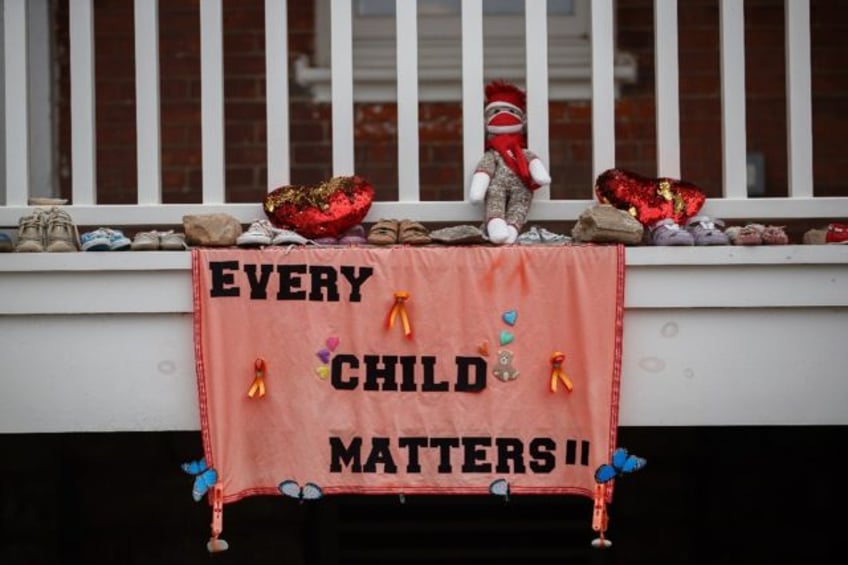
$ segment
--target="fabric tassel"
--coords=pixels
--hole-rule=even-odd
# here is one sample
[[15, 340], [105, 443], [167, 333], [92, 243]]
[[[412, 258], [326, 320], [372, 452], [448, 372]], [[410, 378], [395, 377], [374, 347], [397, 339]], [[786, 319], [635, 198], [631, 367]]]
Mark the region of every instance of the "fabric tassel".
[[217, 482], [213, 487], [211, 492], [212, 502], [212, 511], [211, 536], [207, 544], [207, 550], [211, 553], [222, 552], [228, 550], [228, 543], [223, 539], [219, 537], [222, 532], [223, 516], [223, 486], [221, 482]]
[[611, 541], [605, 538], [605, 533], [608, 526], [608, 516], [606, 508], [606, 483], [596, 483], [594, 491], [594, 501], [593, 512], [592, 529], [598, 533], [598, 538], [592, 541], [592, 546], [598, 548], [606, 548], [612, 546]]

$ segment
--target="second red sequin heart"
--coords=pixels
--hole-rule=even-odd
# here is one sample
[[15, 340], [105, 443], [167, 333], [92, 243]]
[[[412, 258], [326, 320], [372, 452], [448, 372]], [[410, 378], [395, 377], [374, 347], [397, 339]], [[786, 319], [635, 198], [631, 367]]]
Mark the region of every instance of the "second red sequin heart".
[[646, 227], [650, 227], [660, 220], [671, 219], [681, 226], [691, 217], [697, 214], [706, 200], [705, 194], [699, 187], [688, 181], [666, 177], [651, 178], [623, 169], [608, 169], [599, 175], [595, 184], [595, 193], [600, 202], [627, 211]]

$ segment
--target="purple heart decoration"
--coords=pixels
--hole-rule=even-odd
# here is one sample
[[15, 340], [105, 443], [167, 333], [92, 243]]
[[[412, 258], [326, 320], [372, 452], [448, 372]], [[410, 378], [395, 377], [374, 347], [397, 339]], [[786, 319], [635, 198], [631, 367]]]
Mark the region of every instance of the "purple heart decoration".
[[317, 352], [317, 355], [321, 360], [324, 364], [328, 364], [330, 359], [330, 352], [327, 348], [323, 348]]

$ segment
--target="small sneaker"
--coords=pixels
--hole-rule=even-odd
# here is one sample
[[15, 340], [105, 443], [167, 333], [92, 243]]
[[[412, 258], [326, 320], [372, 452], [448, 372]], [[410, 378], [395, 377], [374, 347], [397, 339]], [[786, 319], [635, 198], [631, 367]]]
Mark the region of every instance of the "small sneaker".
[[41, 209], [35, 209], [31, 215], [20, 217], [17, 235], [17, 243], [15, 247], [15, 252], [43, 252], [45, 249], [45, 227], [46, 213]]
[[844, 223], [830, 223], [825, 228], [817, 229], [811, 229], [805, 232], [802, 240], [804, 244], [848, 244], [848, 224]]
[[79, 248], [79, 234], [76, 226], [70, 216], [67, 212], [56, 207], [52, 207], [46, 214], [46, 251], [51, 252], [66, 252], [77, 251]]
[[132, 242], [119, 230], [115, 230], [110, 228], [97, 228], [99, 229], [84, 233], [80, 237], [80, 247], [82, 251], [117, 251], [126, 250], [130, 248]]
[[175, 233], [171, 230], [159, 234], [159, 248], [163, 250], [184, 250], [188, 249], [184, 233]]
[[136, 251], [159, 250], [183, 250], [188, 249], [185, 238], [185, 234], [181, 233], [176, 233], [172, 230], [164, 231], [165, 232], [153, 230], [136, 233], [133, 240], [129, 245], [130, 249]]
[[14, 251], [14, 246], [11, 238], [8, 234], [4, 232], [0, 232], [0, 252], [10, 252]]
[[110, 250], [110, 235], [105, 228], [100, 228], [98, 229], [84, 233], [80, 236], [81, 248], [82, 251], [106, 251]]
[[726, 229], [725, 233], [728, 237], [731, 244], [738, 246], [757, 246], [763, 244], [762, 236], [762, 232], [766, 227], [761, 224], [748, 224], [744, 226], [731, 226]]
[[338, 243], [344, 245], [362, 245], [367, 244], [366, 232], [364, 228], [360, 223], [346, 230], [346, 231], [339, 236]]
[[708, 216], [696, 216], [688, 220], [685, 229], [692, 234], [694, 241], [694, 245], [698, 246], [721, 245], [730, 245], [729, 237], [722, 230], [725, 226], [724, 222], [719, 219], [712, 218]]
[[129, 250], [131, 246], [131, 240], [125, 236], [121, 230], [107, 228], [106, 231], [109, 236], [109, 249], [113, 251], [120, 251]]
[[665, 219], [659, 221], [652, 226], [649, 231], [651, 243], [656, 246], [693, 246], [695, 242], [692, 234], [682, 228], [675, 222], [671, 219]]
[[255, 221], [251, 224], [247, 231], [243, 232], [236, 240], [236, 245], [244, 247], [270, 245], [275, 235], [275, 229], [267, 219]]
[[304, 245], [315, 242], [293, 231], [284, 229], [272, 228], [274, 234], [270, 245]]
[[525, 245], [564, 245], [572, 241], [570, 237], [552, 232], [542, 227], [535, 226], [531, 226], [528, 230], [520, 234], [516, 242]]
[[520, 234], [516, 241], [516, 243], [523, 245], [537, 245], [542, 243], [542, 239], [537, 227], [532, 225], [528, 230]]
[[130, 246], [131, 250], [137, 251], [158, 250], [160, 246], [160, 234], [156, 231], [148, 231], [144, 232], [140, 232], [136, 233]]

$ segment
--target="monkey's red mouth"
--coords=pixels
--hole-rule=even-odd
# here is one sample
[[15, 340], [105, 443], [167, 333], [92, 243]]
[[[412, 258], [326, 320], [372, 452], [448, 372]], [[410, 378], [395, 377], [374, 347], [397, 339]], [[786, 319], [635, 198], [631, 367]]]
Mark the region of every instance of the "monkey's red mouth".
[[522, 125], [522, 121], [520, 117], [508, 111], [501, 111], [489, 118], [487, 124], [490, 126], [509, 126]]

